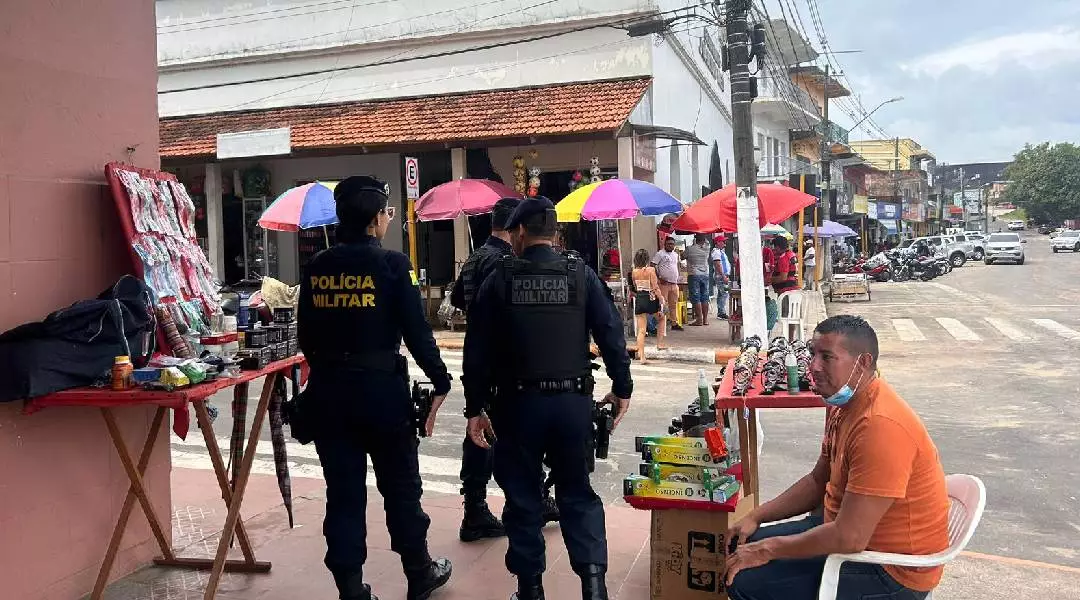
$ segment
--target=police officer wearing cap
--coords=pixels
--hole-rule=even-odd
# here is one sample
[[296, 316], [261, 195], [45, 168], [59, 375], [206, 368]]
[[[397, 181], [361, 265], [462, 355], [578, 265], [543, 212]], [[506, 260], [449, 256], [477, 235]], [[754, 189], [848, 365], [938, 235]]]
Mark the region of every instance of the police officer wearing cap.
[[451, 578], [451, 564], [446, 558], [431, 559], [426, 542], [430, 520], [421, 507], [422, 484], [418, 464], [418, 441], [408, 384], [407, 363], [399, 352], [402, 340], [433, 385], [433, 411], [424, 426], [430, 436], [438, 409], [450, 389], [451, 381], [425, 316], [414, 272], [406, 255], [380, 247], [395, 210], [388, 205], [388, 185], [372, 177], [356, 176], [341, 181], [334, 190], [338, 220], [337, 245], [314, 256], [302, 275], [298, 311], [298, 338], [311, 369], [302, 409], [311, 429], [326, 481], [327, 504], [323, 530], [327, 542], [326, 565], [334, 577], [341, 600], [378, 600], [363, 579], [363, 566], [367, 558], [366, 523], [368, 455], [383, 499], [392, 550], [399, 553], [408, 583], [407, 597], [411, 600], [424, 600]]
[[[547, 198], [528, 198], [521, 203], [507, 222], [518, 258], [505, 257], [477, 291], [466, 336], [463, 368], [469, 436], [478, 446], [489, 447], [485, 431], [494, 434], [494, 475], [506, 497], [503, 517], [509, 544], [505, 566], [518, 578], [516, 600], [543, 600], [542, 575], [546, 566], [541, 512], [544, 457], [548, 457], [561, 516], [562, 533], [573, 569], [581, 577], [583, 599], [606, 600], [607, 547], [603, 504], [589, 483], [593, 428], [592, 376], [589, 349], [590, 333], [598, 346], [613, 384], [606, 400], [615, 405], [616, 426], [627, 411], [633, 387], [622, 322], [603, 283], [578, 257], [562, 255], [552, 248], [556, 225], [555, 209]], [[491, 405], [491, 420], [483, 411]]]
[[[503, 524], [491, 513], [486, 501], [488, 483], [492, 476], [492, 451], [475, 445], [466, 434], [462, 447], [462, 462], [460, 474], [464, 499], [464, 515], [459, 531], [459, 539], [464, 542], [471, 542], [486, 538], [500, 537], [505, 535]], [[473, 252], [465, 262], [451, 293], [451, 305], [467, 313], [467, 318], [471, 320], [470, 306], [477, 289], [494, 269], [501, 258], [513, 254], [510, 235], [506, 230], [506, 222], [521, 200], [516, 198], [502, 198], [494, 205], [491, 215], [491, 234], [484, 244]]]

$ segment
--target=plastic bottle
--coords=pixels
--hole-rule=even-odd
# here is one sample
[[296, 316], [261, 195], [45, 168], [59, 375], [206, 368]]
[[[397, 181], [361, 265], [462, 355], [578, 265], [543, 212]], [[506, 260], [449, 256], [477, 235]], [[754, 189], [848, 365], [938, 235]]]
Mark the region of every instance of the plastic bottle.
[[698, 386], [698, 395], [699, 407], [702, 414], [709, 410], [711, 404], [710, 395], [710, 390], [704, 369], [699, 369]]
[[129, 389], [132, 385], [133, 365], [129, 356], [118, 356], [114, 358], [114, 364], [111, 371], [111, 386], [113, 390], [121, 391]]
[[793, 352], [788, 352], [785, 357], [784, 362], [787, 372], [788, 394], [796, 394], [800, 392], [799, 377], [799, 370], [797, 362]]

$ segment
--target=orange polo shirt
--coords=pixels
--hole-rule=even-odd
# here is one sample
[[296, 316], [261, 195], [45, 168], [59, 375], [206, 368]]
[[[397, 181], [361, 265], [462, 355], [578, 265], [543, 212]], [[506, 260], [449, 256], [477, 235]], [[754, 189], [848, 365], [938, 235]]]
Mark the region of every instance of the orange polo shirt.
[[[948, 545], [948, 512], [950, 504], [943, 471], [936, 448], [920, 418], [889, 384], [879, 378], [864, 386], [847, 405], [828, 409], [826, 431], [821, 450], [831, 466], [824, 502], [825, 522], [832, 522], [839, 512], [845, 492], [896, 499], [873, 532], [867, 550], [914, 555], [927, 555], [945, 550]], [[929, 592], [939, 583], [944, 568], [914, 568], [886, 566], [886, 571], [899, 583], [912, 590]]]

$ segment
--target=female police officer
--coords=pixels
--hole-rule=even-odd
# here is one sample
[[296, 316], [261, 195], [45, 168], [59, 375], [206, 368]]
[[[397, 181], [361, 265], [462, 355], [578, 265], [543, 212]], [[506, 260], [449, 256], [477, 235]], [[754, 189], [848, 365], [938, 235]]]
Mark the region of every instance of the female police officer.
[[338, 244], [314, 256], [302, 275], [298, 312], [298, 342], [312, 368], [303, 409], [311, 428], [327, 486], [327, 504], [323, 530], [328, 544], [324, 562], [333, 575], [342, 600], [377, 600], [363, 580], [362, 569], [366, 559], [367, 458], [370, 454], [378, 488], [383, 498], [392, 549], [400, 555], [408, 583], [408, 599], [423, 600], [449, 580], [452, 565], [445, 559], [432, 560], [426, 544], [430, 520], [420, 506], [422, 487], [418, 465], [418, 445], [404, 359], [398, 352], [402, 339], [434, 386], [434, 407], [425, 426], [429, 435], [438, 409], [450, 388], [450, 379], [423, 311], [414, 273], [406, 255], [379, 247], [393, 216], [386, 184], [372, 177], [358, 176], [341, 181], [335, 188]]

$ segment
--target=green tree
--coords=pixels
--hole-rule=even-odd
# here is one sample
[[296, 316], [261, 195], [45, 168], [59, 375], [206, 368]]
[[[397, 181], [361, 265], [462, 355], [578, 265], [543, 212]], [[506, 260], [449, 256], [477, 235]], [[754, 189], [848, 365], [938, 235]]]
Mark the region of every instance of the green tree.
[[1006, 171], [1006, 177], [1010, 182], [1004, 194], [1005, 200], [1024, 208], [1029, 217], [1040, 223], [1059, 223], [1066, 219], [1080, 218], [1080, 146], [1069, 143], [1053, 144], [1047, 142], [1033, 146], [1028, 144], [1015, 156], [1014, 161]]

